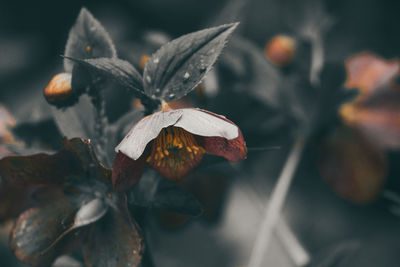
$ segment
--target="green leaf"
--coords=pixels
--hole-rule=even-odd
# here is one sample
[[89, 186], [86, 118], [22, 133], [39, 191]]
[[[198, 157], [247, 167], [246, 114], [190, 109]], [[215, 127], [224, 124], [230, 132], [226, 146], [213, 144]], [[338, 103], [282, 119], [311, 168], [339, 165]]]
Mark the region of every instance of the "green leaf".
[[[117, 55], [114, 45], [110, 37], [98, 20], [96, 20], [90, 12], [86, 8], [82, 8], [74, 25], [70, 31], [64, 54], [67, 56], [82, 59], [88, 58], [111, 57], [116, 57]], [[64, 67], [65, 71], [71, 73], [73, 68], [72, 62], [68, 60], [64, 60]]]
[[225, 45], [226, 41], [238, 24], [239, 23], [232, 23], [210, 28], [182, 36], [162, 46], [157, 52], [153, 54], [145, 65], [143, 81], [144, 83], [144, 90], [147, 95], [152, 97], [169, 101], [175, 100], [187, 94], [198, 85], [207, 73], [212, 67]]

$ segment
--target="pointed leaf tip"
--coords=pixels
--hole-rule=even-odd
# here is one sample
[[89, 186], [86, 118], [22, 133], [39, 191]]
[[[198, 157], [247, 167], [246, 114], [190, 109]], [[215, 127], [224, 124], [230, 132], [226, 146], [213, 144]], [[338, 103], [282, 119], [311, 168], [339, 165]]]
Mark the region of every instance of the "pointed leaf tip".
[[143, 79], [145, 93], [149, 96], [151, 96], [168, 101], [179, 99], [188, 93], [198, 85], [212, 67], [220, 54], [226, 43], [227, 39], [237, 27], [238, 23], [231, 23], [198, 31], [193, 33], [187, 34], [175, 39], [161, 47], [158, 51], [151, 56], [145, 67]]
[[[105, 57], [116, 57], [117, 55], [114, 45], [109, 35], [101, 24], [86, 8], [82, 8], [75, 23], [70, 30], [64, 54], [69, 57], [80, 58], [78, 59]], [[71, 73], [73, 66], [73, 62], [64, 59], [64, 67], [65, 71]]]

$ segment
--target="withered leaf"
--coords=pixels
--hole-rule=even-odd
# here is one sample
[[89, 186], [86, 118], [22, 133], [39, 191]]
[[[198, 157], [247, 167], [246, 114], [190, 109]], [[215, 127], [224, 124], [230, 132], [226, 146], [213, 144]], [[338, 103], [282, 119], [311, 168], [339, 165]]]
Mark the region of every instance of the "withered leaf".
[[79, 138], [73, 139], [64, 141], [64, 148], [55, 154], [50, 155], [42, 153], [28, 156], [14, 156], [6, 157], [0, 160], [0, 175], [4, 181], [15, 186], [21, 186], [25, 187], [31, 185], [54, 184], [64, 184], [70, 177], [75, 176], [92, 174], [92, 176], [101, 179], [109, 179], [111, 172], [97, 161], [92, 148], [88, 142]]

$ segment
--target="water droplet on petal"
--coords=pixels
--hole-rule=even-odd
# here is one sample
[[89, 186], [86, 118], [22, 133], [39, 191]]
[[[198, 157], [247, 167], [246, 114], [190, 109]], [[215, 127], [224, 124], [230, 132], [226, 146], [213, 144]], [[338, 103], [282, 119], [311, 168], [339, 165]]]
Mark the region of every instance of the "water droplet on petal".
[[200, 72], [205, 72], [207, 68], [206, 65], [200, 65], [200, 70], [199, 68]]
[[159, 62], [159, 58], [155, 58], [153, 61], [153, 63], [157, 64]]
[[169, 93], [169, 98], [171, 98], [171, 99], [175, 97], [175, 94], [171, 93], [170, 95]]
[[161, 90], [158, 88], [154, 91], [157, 93], [160, 93]]
[[150, 82], [152, 81], [150, 76], [146, 76], [146, 80], [148, 83], [152, 83]]
[[156, 99], [156, 95], [154, 93], [151, 97], [154, 99]]

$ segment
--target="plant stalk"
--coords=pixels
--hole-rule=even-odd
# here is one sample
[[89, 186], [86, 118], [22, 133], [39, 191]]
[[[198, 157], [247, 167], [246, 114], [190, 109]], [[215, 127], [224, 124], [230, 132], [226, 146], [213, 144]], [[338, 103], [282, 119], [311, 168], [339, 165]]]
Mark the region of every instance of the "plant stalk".
[[272, 193], [269, 203], [267, 204], [264, 217], [261, 223], [260, 230], [251, 254], [248, 267], [258, 267], [262, 266], [263, 257], [268, 247], [274, 228], [280, 217], [280, 214], [290, 186], [300, 159], [305, 144], [302, 139], [298, 139], [295, 143], [286, 161], [276, 185]]

